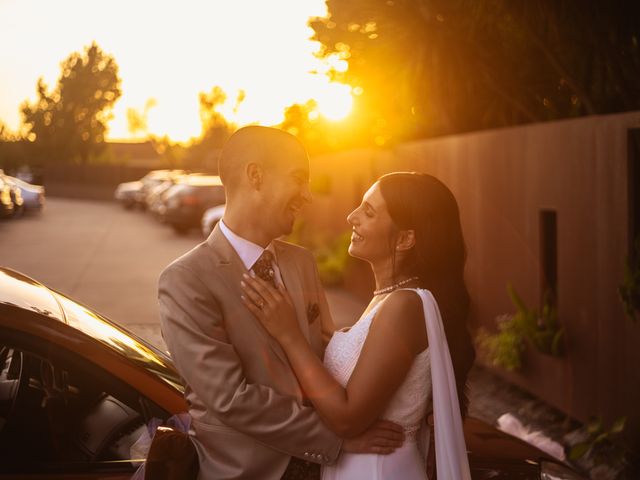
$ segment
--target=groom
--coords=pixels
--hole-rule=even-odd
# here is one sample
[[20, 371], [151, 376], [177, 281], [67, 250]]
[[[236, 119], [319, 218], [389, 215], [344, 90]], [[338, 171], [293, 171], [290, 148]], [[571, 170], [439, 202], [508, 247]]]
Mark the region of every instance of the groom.
[[242, 303], [240, 283], [244, 272], [249, 271], [286, 288], [293, 301], [302, 330], [320, 358], [333, 331], [333, 325], [312, 255], [304, 249], [275, 239], [291, 232], [295, 217], [304, 204], [310, 202], [308, 158], [304, 148], [295, 137], [277, 129], [253, 126], [240, 129], [227, 141], [220, 158], [219, 170], [226, 192], [226, 208], [224, 216], [207, 240], [169, 265], [159, 279], [159, 297], [162, 332], [175, 364], [186, 384], [185, 394], [192, 419], [191, 437], [198, 451], [201, 479], [245, 478], [270, 480], [319, 478], [319, 463], [334, 463], [341, 450], [366, 453], [389, 453], [402, 444], [401, 427], [380, 421], [359, 437], [343, 441], [324, 425], [301, 389], [283, 351]]

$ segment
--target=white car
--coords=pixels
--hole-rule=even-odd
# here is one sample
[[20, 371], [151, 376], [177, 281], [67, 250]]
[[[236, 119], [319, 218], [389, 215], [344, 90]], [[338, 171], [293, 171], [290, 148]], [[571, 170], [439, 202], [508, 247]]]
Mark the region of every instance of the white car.
[[202, 228], [202, 232], [205, 238], [208, 237], [218, 222], [223, 217], [225, 208], [225, 204], [221, 204], [210, 208], [205, 211], [202, 218], [201, 224]]
[[129, 182], [120, 183], [115, 190], [114, 195], [115, 200], [119, 202], [123, 205], [125, 209], [129, 209], [133, 208], [136, 204], [136, 193], [141, 190], [142, 186], [142, 181], [133, 181]]
[[20, 190], [23, 201], [24, 209], [28, 211], [41, 211], [45, 202], [45, 188], [42, 186], [30, 184], [18, 178], [9, 176], [5, 176], [8, 180]]

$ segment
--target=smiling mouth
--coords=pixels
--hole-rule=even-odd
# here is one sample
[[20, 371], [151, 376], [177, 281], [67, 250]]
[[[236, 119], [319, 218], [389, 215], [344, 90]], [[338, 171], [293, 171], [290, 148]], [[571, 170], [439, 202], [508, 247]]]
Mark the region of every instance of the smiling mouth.
[[363, 240], [363, 237], [360, 235], [354, 230], [352, 232], [351, 241], [354, 242], [359, 242]]

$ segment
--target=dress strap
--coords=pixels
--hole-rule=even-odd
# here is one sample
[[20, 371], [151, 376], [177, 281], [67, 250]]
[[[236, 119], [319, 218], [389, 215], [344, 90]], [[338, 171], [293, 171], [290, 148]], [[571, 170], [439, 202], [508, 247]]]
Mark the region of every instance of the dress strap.
[[439, 309], [436, 301], [430, 291], [423, 289], [406, 289], [415, 291], [422, 299], [424, 314], [429, 345], [432, 385], [433, 411], [435, 434], [435, 449], [437, 478], [451, 480], [471, 480], [466, 447], [463, 430], [455, 377], [450, 354]]

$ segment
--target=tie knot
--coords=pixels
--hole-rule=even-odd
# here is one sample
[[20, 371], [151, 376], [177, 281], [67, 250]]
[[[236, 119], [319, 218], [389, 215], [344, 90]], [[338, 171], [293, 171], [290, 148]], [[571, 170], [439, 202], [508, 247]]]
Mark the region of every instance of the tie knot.
[[254, 264], [252, 269], [257, 276], [263, 280], [275, 285], [274, 277], [275, 273], [273, 266], [274, 255], [268, 250], [264, 250], [262, 254], [259, 258]]

